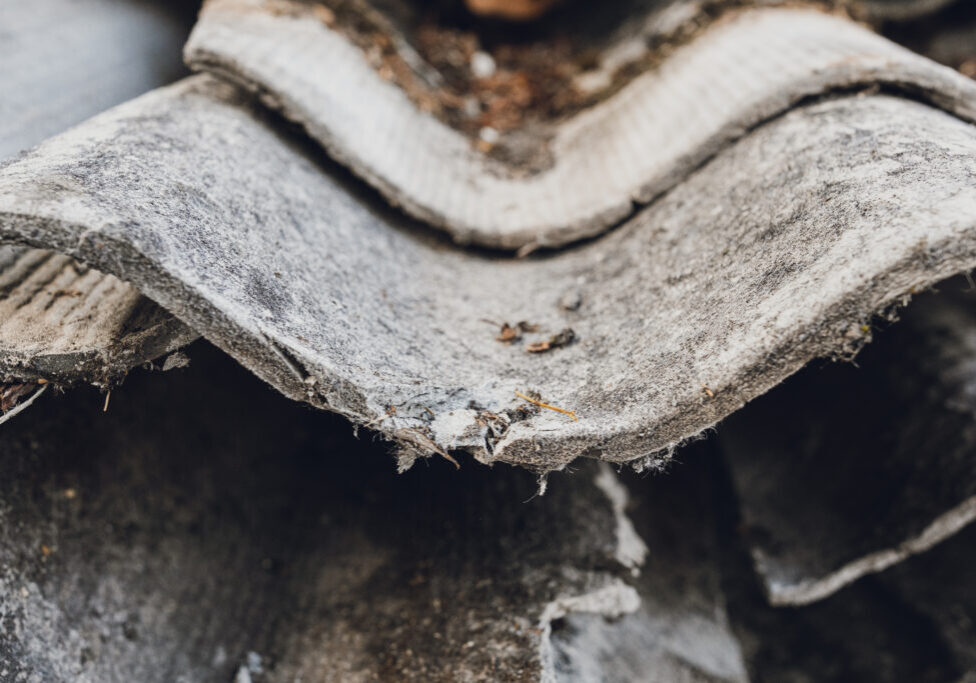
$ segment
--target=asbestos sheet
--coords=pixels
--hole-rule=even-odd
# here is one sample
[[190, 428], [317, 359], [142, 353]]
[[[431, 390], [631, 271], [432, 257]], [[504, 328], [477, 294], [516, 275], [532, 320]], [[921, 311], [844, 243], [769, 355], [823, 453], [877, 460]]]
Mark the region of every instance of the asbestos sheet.
[[821, 599], [865, 574], [880, 571], [938, 543], [976, 519], [976, 374], [976, 293], [966, 278], [957, 278], [918, 298], [898, 315], [899, 321], [884, 331], [850, 364], [814, 365], [719, 425], [719, 433], [736, 485], [746, 531], [756, 566], [773, 604], [802, 604]]
[[[846, 19], [816, 11], [778, 8], [728, 12], [694, 39], [602, 101], [570, 117], [512, 133], [535, 139], [545, 162], [505, 163], [482, 153], [474, 141], [416, 106], [398, 85], [386, 81], [358, 47], [323, 19], [319, 4], [270, 0], [209, 0], [185, 50], [190, 66], [216, 73], [260, 94], [265, 103], [299, 124], [334, 157], [379, 190], [392, 204], [449, 233], [455, 241], [508, 249], [561, 245], [598, 234], [685, 179], [689, 173], [747, 130], [786, 111], [801, 100], [839, 91], [884, 87], [935, 102], [971, 122], [976, 116], [976, 87], [968, 79], [900, 47]], [[705, 21], [694, 10], [679, 25]]]
[[[453, 469], [446, 461], [401, 476], [395, 473], [382, 447], [355, 439], [337, 418], [302, 408], [280, 397], [214, 349], [200, 344], [189, 349], [190, 367], [162, 374], [135, 373], [116, 393], [106, 414], [96, 393], [86, 388], [44, 403], [5, 428], [0, 489], [0, 671], [9, 680], [80, 681], [371, 681], [567, 680], [565, 670], [584, 671], [609, 643], [640, 680], [745, 681], [742, 659], [719, 594], [714, 552], [697, 476], [629, 488], [608, 466], [591, 462], [573, 473], [551, 475], [547, 495], [535, 497], [536, 477], [515, 467]], [[585, 614], [607, 640], [591, 644], [568, 635]], [[52, 433], [73, 434], [74, 448], [46, 437]]]
[[[378, 205], [319, 154], [283, 134], [231, 86], [200, 76], [142, 97], [52, 140], [0, 170], [0, 238], [61, 252], [131, 284], [288, 396], [342, 414], [401, 443], [404, 467], [416, 456], [466, 451], [483, 462], [506, 461], [541, 470], [558, 469], [578, 456], [655, 466], [669, 449], [724, 417], [817, 357], [857, 349], [875, 312], [976, 263], [976, 128], [922, 103], [882, 95], [841, 98], [801, 108], [751, 133], [612, 234], [575, 249], [546, 257], [512, 260], [458, 249]], [[521, 340], [505, 344], [505, 323], [526, 322]]]

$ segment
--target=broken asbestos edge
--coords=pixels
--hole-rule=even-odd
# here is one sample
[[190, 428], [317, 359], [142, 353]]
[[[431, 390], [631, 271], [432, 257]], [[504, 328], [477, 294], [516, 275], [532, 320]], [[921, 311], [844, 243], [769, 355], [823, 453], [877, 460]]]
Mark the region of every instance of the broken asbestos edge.
[[186, 48], [186, 60], [193, 68], [211, 71], [259, 94], [265, 103], [303, 126], [334, 157], [379, 190], [393, 204], [447, 232], [458, 242], [510, 249], [561, 245], [600, 233], [683, 180], [694, 169], [757, 124], [783, 113], [800, 101], [834, 91], [882, 86], [932, 102], [971, 122], [976, 116], [976, 85], [959, 74], [908, 51], [847, 20], [810, 10], [770, 9], [744, 11], [720, 22], [608, 99], [539, 133], [540, 143], [547, 140], [551, 166], [534, 173], [487, 158], [463, 134], [418, 109], [401, 89], [381, 78], [358, 47], [323, 23], [308, 4], [289, 4], [290, 12], [270, 0], [209, 0]]
[[[402, 443], [418, 455], [465, 450], [484, 463], [503, 461], [544, 471], [560, 468], [579, 456], [660, 465], [669, 449], [714, 424], [817, 357], [848, 353], [867, 340], [861, 324], [911, 293], [976, 265], [976, 127], [927, 105], [888, 96], [847, 97], [804, 106], [751, 132], [613, 233], [578, 248], [538, 259], [506, 260], [454, 248], [388, 210], [309, 149], [268, 123], [255, 103], [228, 84], [199, 76], [139, 98], [48, 142], [0, 169], [0, 238], [59, 251], [130, 283], [286, 395], [341, 414]], [[485, 320], [530, 320], [544, 335], [572, 327], [577, 342], [541, 355], [501, 343]], [[574, 411], [579, 420], [526, 404], [514, 391], [537, 392], [545, 403]]]
[[2, 245], [0, 249], [0, 382], [44, 380], [62, 385], [83, 381], [106, 387], [119, 380], [131, 369], [188, 344], [198, 336], [181, 322], [142, 295], [132, 286], [115, 277], [84, 266], [64, 255], [43, 250]]
[[546, 605], [539, 620], [539, 659], [541, 666], [540, 683], [555, 683], [558, 679], [556, 674], [555, 655], [552, 644], [552, 625], [554, 621], [575, 614], [584, 614], [597, 615], [609, 619], [617, 619], [625, 615], [633, 614], [640, 609], [641, 601], [639, 594], [634, 588], [617, 578], [613, 578], [605, 585], [584, 594], [559, 597]]

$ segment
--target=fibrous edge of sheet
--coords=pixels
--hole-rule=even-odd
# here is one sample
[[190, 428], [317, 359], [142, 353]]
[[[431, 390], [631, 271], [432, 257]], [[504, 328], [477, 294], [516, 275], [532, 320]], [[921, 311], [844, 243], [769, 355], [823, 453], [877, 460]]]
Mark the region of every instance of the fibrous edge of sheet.
[[[395, 439], [416, 455], [466, 450], [483, 462], [507, 461], [539, 470], [557, 469], [579, 456], [653, 464], [659, 453], [708, 427], [818, 356], [849, 352], [865, 340], [863, 326], [873, 314], [976, 262], [976, 135], [971, 125], [926, 105], [888, 96], [847, 97], [802, 107], [752, 132], [615, 232], [590, 244], [545, 258], [511, 261], [451, 248], [378, 206], [317, 156], [271, 126], [245, 97], [209, 78], [196, 78], [138, 99], [49, 142], [0, 170], [0, 227], [4, 239], [62, 251], [131, 283], [287, 395], [336, 412]], [[541, 355], [496, 341], [497, 329], [484, 320], [532, 321], [544, 336], [570, 326], [577, 342]], [[526, 402], [519, 393], [573, 412], [578, 419]], [[581, 302], [571, 311], [560, 305], [569, 294]]]

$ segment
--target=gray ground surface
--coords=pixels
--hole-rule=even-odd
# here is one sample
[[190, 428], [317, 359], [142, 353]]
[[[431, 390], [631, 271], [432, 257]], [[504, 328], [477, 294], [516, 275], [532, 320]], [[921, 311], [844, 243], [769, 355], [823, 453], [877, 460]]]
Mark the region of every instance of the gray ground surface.
[[5, 0], [0, 7], [0, 117], [0, 159], [12, 156], [110, 107], [181, 77], [185, 71], [178, 56], [193, 20], [192, 1], [159, 2], [143, 0]]
[[[136, 373], [114, 395], [107, 414], [96, 391], [82, 390], [46, 401], [5, 428], [0, 495], [0, 681], [229, 681], [243, 666], [254, 681], [459, 680], [534, 680], [553, 673], [555, 657], [547, 645], [552, 628], [560, 667], [580, 671], [601, 660], [609, 673], [616, 670], [591, 639], [576, 640], [570, 631], [577, 613], [601, 614], [592, 625], [621, 658], [620, 676], [637, 675], [643, 680], [745, 680], [744, 665], [725, 615], [707, 514], [698, 509], [700, 479], [634, 483], [632, 499], [609, 467], [592, 463], [570, 474], [552, 475], [547, 496], [534, 498], [535, 478], [518, 468], [452, 467], [443, 461], [397, 476], [382, 447], [352, 437], [339, 419], [302, 408], [280, 397], [210, 346], [195, 345], [190, 368], [160, 374]], [[72, 449], [47, 436], [72, 433]], [[631, 517], [649, 544], [633, 533]]]

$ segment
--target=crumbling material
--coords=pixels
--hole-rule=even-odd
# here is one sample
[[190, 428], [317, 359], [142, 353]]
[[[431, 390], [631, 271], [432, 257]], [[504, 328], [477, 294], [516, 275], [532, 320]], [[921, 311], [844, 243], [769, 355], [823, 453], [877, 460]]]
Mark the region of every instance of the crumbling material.
[[561, 245], [602, 232], [687, 177], [690, 172], [749, 129], [788, 110], [799, 101], [837, 91], [884, 86], [933, 102], [968, 120], [976, 119], [976, 86], [960, 74], [926, 60], [849, 21], [813, 11], [774, 9], [746, 11], [713, 27], [609, 99], [538, 133], [550, 166], [535, 173], [485, 157], [467, 137], [414, 106], [402, 90], [380, 78], [359, 48], [319, 20], [312, 11], [281, 13], [270, 0], [212, 0], [206, 4], [185, 51], [190, 66], [223, 76], [259, 94], [265, 103], [303, 126], [332, 156], [382, 192], [391, 203], [450, 234], [458, 242], [513, 249], [533, 245]]
[[739, 642], [730, 629], [721, 577], [722, 562], [715, 533], [718, 510], [710, 466], [715, 460], [693, 447], [686, 452], [686, 461], [665, 476], [612, 478], [606, 482], [609, 496], [626, 503], [623, 529], [618, 528], [617, 540], [628, 538], [641, 539], [635, 555], [643, 558], [641, 572], [631, 580], [642, 600], [639, 609], [612, 622], [594, 614], [573, 614], [561, 619], [552, 636], [556, 680], [565, 683], [587, 683], [594, 680], [669, 683], [676, 681], [744, 682], [748, 679]]
[[[319, 156], [267, 124], [251, 102], [229, 86], [203, 76], [140, 98], [58, 138], [0, 169], [0, 237], [61, 251], [130, 283], [287, 395], [365, 423], [393, 438], [404, 428], [426, 434], [438, 450], [470, 452], [482, 462], [505, 461], [543, 470], [557, 469], [579, 456], [654, 464], [659, 453], [700, 432], [819, 356], [840, 353], [864, 340], [860, 325], [904, 295], [976, 265], [976, 128], [921, 103], [885, 96], [848, 97], [803, 107], [751, 133], [614, 233], [582, 247], [543, 258], [504, 260], [454, 249], [359, 194]], [[572, 326], [581, 341], [552, 353], [532, 354], [496, 342], [482, 320], [530, 320], [549, 330]], [[497, 415], [521, 405], [515, 391], [529, 388], [577, 413], [578, 423], [546, 409], [514, 419], [499, 436], [478, 418], [484, 410]], [[569, 312], [558, 304], [570, 287], [582, 290], [582, 306]]]
[[867, 573], [880, 571], [945, 539], [976, 519], [976, 465], [972, 456], [976, 443], [976, 295], [966, 278], [958, 278], [919, 298], [898, 315], [899, 320], [858, 356], [856, 363], [809, 368], [721, 424], [719, 432], [738, 491], [747, 542], [751, 545], [755, 564], [773, 604], [802, 604], [821, 599]]

